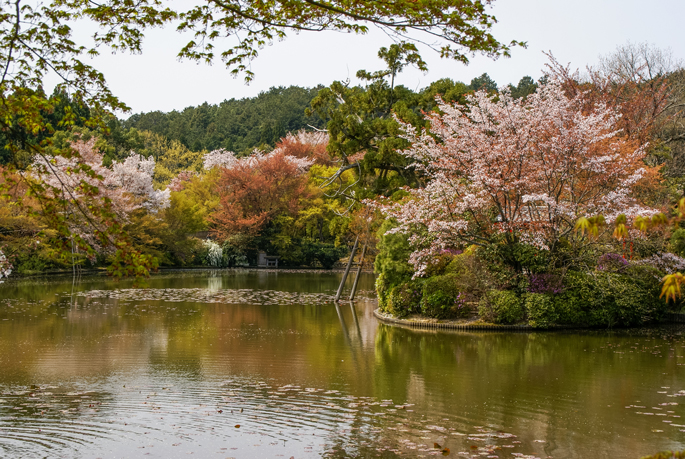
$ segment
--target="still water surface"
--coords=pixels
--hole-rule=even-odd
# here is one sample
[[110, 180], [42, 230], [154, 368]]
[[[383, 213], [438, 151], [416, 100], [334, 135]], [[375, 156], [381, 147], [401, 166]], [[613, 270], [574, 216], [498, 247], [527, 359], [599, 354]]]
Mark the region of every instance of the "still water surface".
[[367, 275], [361, 280], [362, 297], [356, 304], [331, 302], [341, 274], [309, 272], [226, 271], [164, 274], [151, 278], [148, 289], [132, 289], [130, 283], [86, 276], [73, 286], [71, 278], [14, 281], [0, 285], [0, 457], [98, 458], [159, 457], [251, 458], [256, 457], [411, 457], [447, 454], [451, 457], [534, 458], [637, 458], [660, 450], [685, 448], [685, 358], [685, 328], [673, 327], [637, 330], [548, 333], [434, 332], [388, 327], [373, 319], [373, 276]]

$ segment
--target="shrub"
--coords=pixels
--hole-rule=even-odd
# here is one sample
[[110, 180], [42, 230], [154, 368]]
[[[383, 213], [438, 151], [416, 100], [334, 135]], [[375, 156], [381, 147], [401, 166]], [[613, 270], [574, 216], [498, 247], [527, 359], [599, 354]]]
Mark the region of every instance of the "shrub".
[[421, 311], [422, 286], [419, 281], [412, 281], [402, 285], [394, 287], [390, 290], [387, 301], [386, 310], [395, 316], [401, 318]]
[[579, 272], [569, 272], [565, 279], [566, 291], [554, 299], [557, 311], [559, 315], [558, 322], [573, 325], [604, 327], [639, 325], [657, 320], [663, 315], [667, 308], [667, 304], [659, 298], [661, 272], [649, 266], [630, 265], [623, 273], [596, 271], [591, 273]]
[[347, 247], [343, 246], [336, 247], [333, 243], [326, 243], [307, 239], [302, 241], [302, 250], [305, 261], [306, 264], [311, 266], [317, 262], [325, 269], [332, 269], [335, 263], [348, 252]]
[[458, 252], [444, 250], [443, 252], [438, 255], [432, 260], [429, 262], [424, 270], [425, 277], [431, 277], [445, 274], [447, 268], [455, 258], [455, 255], [458, 255]]
[[685, 229], [681, 228], [675, 230], [672, 235], [669, 242], [671, 251], [676, 254], [685, 257]]
[[222, 245], [223, 257], [222, 255], [223, 266], [232, 267], [240, 267], [249, 266], [246, 254], [241, 247], [228, 240]]
[[614, 272], [623, 272], [628, 267], [629, 263], [622, 255], [615, 253], [608, 253], [601, 256], [598, 260], [597, 269], [601, 271]]
[[557, 323], [559, 316], [556, 310], [552, 295], [537, 293], [529, 293], [525, 295], [524, 305], [528, 316], [528, 322], [532, 327], [539, 328], [548, 328], [556, 323]]
[[377, 277], [375, 281], [375, 286], [376, 292], [378, 299], [379, 308], [383, 311], [388, 312], [389, 289], [391, 288], [384, 273], [380, 273]]
[[498, 324], [512, 324], [520, 321], [523, 317], [523, 311], [521, 299], [513, 291], [490, 290], [481, 300], [479, 304], [479, 313], [480, 317], [487, 321]]
[[462, 297], [468, 302], [478, 302], [485, 293], [495, 287], [497, 283], [492, 275], [478, 257], [471, 254], [464, 253], [455, 256], [445, 269], [445, 274], [454, 274], [457, 288], [462, 293]]
[[378, 232], [379, 241], [377, 246], [378, 250], [374, 265], [374, 270], [376, 274], [383, 274], [387, 283], [392, 286], [399, 285], [410, 280], [413, 274], [413, 268], [408, 262], [409, 256], [412, 250], [409, 244], [407, 235], [399, 233], [388, 233], [388, 231], [396, 226], [396, 222], [391, 219], [387, 219], [381, 226]]
[[445, 274], [447, 275], [436, 276], [426, 279], [423, 285], [423, 293], [421, 301], [421, 311], [425, 316], [441, 319], [460, 317], [468, 315], [470, 311], [462, 294], [458, 288], [457, 281], [458, 277], [454, 274]]
[[530, 293], [541, 293], [556, 294], [562, 292], [563, 286], [559, 277], [553, 274], [546, 273], [544, 274], [530, 274], [528, 277], [528, 284], [527, 291]]

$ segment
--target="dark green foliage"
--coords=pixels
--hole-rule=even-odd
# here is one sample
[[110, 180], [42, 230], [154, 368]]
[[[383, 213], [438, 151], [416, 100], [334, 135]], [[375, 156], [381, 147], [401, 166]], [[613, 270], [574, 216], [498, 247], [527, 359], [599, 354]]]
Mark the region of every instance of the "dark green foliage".
[[336, 247], [335, 244], [316, 241], [309, 239], [304, 239], [302, 242], [302, 249], [305, 265], [314, 266], [316, 261], [325, 269], [331, 269], [338, 260], [348, 253], [348, 248], [345, 246], [340, 246]]
[[396, 222], [390, 219], [382, 224], [378, 231], [378, 242], [377, 247], [378, 253], [374, 262], [374, 271], [377, 275], [376, 284], [376, 290], [379, 301], [379, 307], [383, 310], [389, 312], [388, 307], [392, 288], [407, 283], [411, 280], [414, 271], [408, 261], [411, 250], [406, 235], [400, 234], [388, 234], [388, 231], [396, 226]]
[[478, 302], [488, 290], [493, 289], [497, 284], [496, 280], [486, 266], [478, 256], [464, 253], [454, 256], [450, 262], [445, 268], [444, 272], [454, 274], [457, 286], [462, 295], [463, 299], [468, 302]]
[[675, 230], [672, 235], [670, 239], [670, 247], [672, 252], [682, 257], [685, 257], [685, 229], [681, 228]]
[[12, 164], [22, 169], [28, 166], [32, 160], [32, 156], [26, 152], [16, 150], [26, 150], [30, 146], [36, 147], [49, 138], [57, 131], [64, 129], [66, 123], [70, 129], [77, 128], [82, 128], [91, 117], [91, 111], [83, 102], [75, 99], [62, 89], [56, 87], [52, 95], [48, 98], [42, 90], [35, 91], [35, 95], [46, 99], [51, 106], [51, 110], [41, 110], [46, 129], [40, 131], [36, 133], [20, 127], [16, 125], [17, 119], [13, 120], [14, 124], [13, 129], [4, 129], [0, 134], [0, 165]]
[[435, 258], [428, 263], [428, 265], [424, 271], [425, 273], [425, 277], [430, 277], [445, 274], [447, 267], [451, 264], [455, 257], [455, 256], [449, 253], [445, 253], [435, 257]]
[[555, 308], [559, 315], [557, 323], [597, 327], [633, 326], [656, 321], [666, 312], [667, 304], [659, 298], [661, 273], [656, 269], [644, 266], [631, 266], [623, 273], [617, 273], [597, 271], [589, 273], [577, 272], [569, 272], [564, 280], [565, 292], [554, 297]]
[[327, 127], [330, 135], [329, 152], [349, 163], [359, 163], [363, 175], [359, 192], [364, 196], [391, 195], [403, 186], [418, 186], [419, 182], [414, 170], [408, 166], [413, 161], [397, 152], [409, 147], [408, 141], [402, 137], [404, 133], [395, 117], [420, 128], [427, 124], [423, 114], [436, 108], [435, 96], [439, 94], [446, 101], [462, 103], [469, 88], [462, 83], [456, 83], [448, 79], [439, 80], [418, 93], [403, 86], [394, 86], [395, 75], [408, 65], [414, 65], [420, 68], [424, 65], [411, 48], [392, 45], [390, 50], [382, 49], [379, 55], [386, 65], [385, 69], [372, 72], [361, 70], [356, 74], [366, 82], [366, 87], [350, 87], [347, 83], [336, 81], [330, 87], [322, 89], [312, 103], [308, 113], [318, 113], [320, 117], [328, 120]]
[[388, 234], [388, 231], [397, 225], [393, 220], [389, 219], [382, 224], [378, 232], [379, 240], [377, 247], [378, 252], [374, 264], [374, 270], [376, 274], [383, 276], [383, 282], [390, 286], [399, 285], [410, 280], [413, 274], [413, 268], [408, 262], [409, 256], [412, 252], [406, 235], [397, 233]]
[[491, 290], [484, 295], [480, 302], [478, 311], [481, 318], [486, 321], [498, 324], [513, 324], [521, 321], [524, 315], [524, 311], [521, 298], [513, 291]]
[[401, 318], [412, 314], [421, 312], [421, 303], [423, 286], [421, 280], [415, 280], [392, 288], [389, 293], [385, 310], [397, 317]]
[[640, 459], [685, 459], [685, 451], [665, 451], [649, 456], [645, 456]]
[[538, 84], [529, 76], [523, 76], [516, 87], [511, 84], [510, 83], [508, 87], [511, 93], [512, 97], [517, 98], [522, 98], [527, 96], [533, 93], [537, 90]]
[[305, 110], [321, 88], [304, 88], [292, 86], [287, 88], [273, 88], [252, 98], [226, 100], [218, 105], [205, 104], [167, 113], [157, 111], [133, 115], [123, 123], [125, 127], [146, 130], [165, 136], [170, 140], [178, 140], [192, 151], [211, 150], [222, 148], [239, 153], [249, 153], [252, 149], [261, 145], [273, 146], [278, 140], [289, 132], [295, 132], [310, 125], [319, 128], [324, 128], [324, 121], [315, 114], [305, 115]]
[[484, 73], [480, 76], [472, 79], [468, 89], [475, 91], [485, 90], [489, 92], [495, 92], [498, 90], [497, 83], [486, 73]]
[[229, 239], [222, 244], [222, 264], [226, 267], [239, 267], [248, 265], [247, 257], [244, 250], [240, 245], [233, 243]]
[[470, 314], [471, 312], [462, 295], [458, 288], [457, 279], [457, 275], [453, 274], [447, 274], [438, 276], [431, 277], [425, 280], [423, 284], [423, 293], [421, 301], [421, 312], [428, 317], [440, 319], [447, 319], [459, 317], [464, 317]]
[[531, 245], [518, 242], [506, 243], [501, 242], [491, 245], [488, 249], [496, 258], [503, 261], [506, 265], [510, 266], [518, 272], [525, 270], [529, 272], [536, 273], [545, 272], [549, 266], [549, 251], [539, 249]]
[[557, 323], [559, 316], [556, 310], [555, 303], [552, 295], [540, 293], [527, 293], [524, 298], [524, 305], [528, 318], [529, 325], [536, 328], [548, 328]]

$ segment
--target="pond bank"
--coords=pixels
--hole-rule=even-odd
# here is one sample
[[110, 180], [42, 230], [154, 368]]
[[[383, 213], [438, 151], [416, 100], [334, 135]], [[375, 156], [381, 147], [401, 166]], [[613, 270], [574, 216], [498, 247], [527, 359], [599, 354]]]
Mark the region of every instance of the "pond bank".
[[[161, 267], [155, 272], [151, 273], [151, 276], [167, 273], [182, 272], [211, 272], [215, 271], [228, 272], [237, 270], [242, 271], [283, 272], [328, 273], [343, 273], [346, 268], [337, 266], [328, 270], [320, 268], [302, 267], [262, 268], [257, 266], [241, 267], [220, 268], [204, 266], [189, 266], [187, 267]], [[64, 270], [34, 271], [21, 273], [14, 273], [7, 279], [16, 280], [37, 277], [60, 276], [69, 276], [73, 274], [72, 269]], [[105, 268], [87, 268], [76, 272], [76, 277], [89, 276], [100, 276], [109, 277]], [[373, 268], [361, 270], [366, 274], [373, 274]]]
[[[589, 327], [562, 326], [555, 326], [549, 329], [536, 328], [529, 325], [501, 325], [482, 322], [481, 320], [463, 321], [447, 321], [431, 318], [413, 317], [409, 319], [401, 319], [383, 312], [378, 308], [373, 311], [373, 315], [380, 321], [387, 324], [396, 325], [413, 328], [432, 329], [461, 330], [480, 330], [503, 331], [526, 331], [584, 329]], [[681, 313], [667, 313], [660, 323], [685, 323], [685, 314]]]

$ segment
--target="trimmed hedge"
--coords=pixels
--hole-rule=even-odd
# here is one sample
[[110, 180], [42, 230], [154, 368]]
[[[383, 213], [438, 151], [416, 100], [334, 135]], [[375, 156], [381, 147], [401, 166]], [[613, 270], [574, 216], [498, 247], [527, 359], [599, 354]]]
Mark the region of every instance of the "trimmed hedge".
[[498, 324], [513, 324], [521, 321], [524, 316], [524, 312], [521, 299], [512, 291], [489, 290], [480, 301], [478, 311], [481, 318], [490, 322]]
[[445, 319], [461, 317], [468, 315], [470, 311], [458, 287], [457, 280], [458, 276], [452, 273], [443, 275], [431, 277], [425, 280], [423, 284], [423, 293], [421, 301], [421, 312], [425, 315], [432, 318]]

